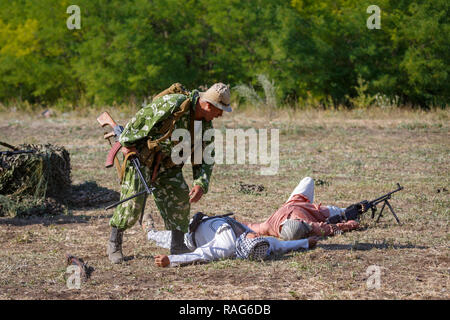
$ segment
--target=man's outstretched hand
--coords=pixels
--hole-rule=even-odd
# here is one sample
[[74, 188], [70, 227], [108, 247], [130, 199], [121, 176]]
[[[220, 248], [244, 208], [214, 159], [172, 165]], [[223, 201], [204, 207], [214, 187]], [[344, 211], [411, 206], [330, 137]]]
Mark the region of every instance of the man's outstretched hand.
[[337, 226], [341, 231], [346, 232], [357, 229], [361, 226], [360, 225], [357, 221], [353, 220], [350, 220], [342, 223], [338, 223]]
[[154, 258], [155, 265], [159, 267], [166, 267], [170, 265], [170, 261], [167, 255], [156, 255]]
[[189, 194], [190, 198], [189, 202], [191, 203], [195, 203], [195, 202], [199, 201], [203, 194], [204, 193], [202, 187], [198, 185], [195, 185], [191, 190]]
[[313, 236], [308, 238], [308, 248], [311, 249], [315, 247], [317, 243], [320, 239], [321, 238], [317, 236]]

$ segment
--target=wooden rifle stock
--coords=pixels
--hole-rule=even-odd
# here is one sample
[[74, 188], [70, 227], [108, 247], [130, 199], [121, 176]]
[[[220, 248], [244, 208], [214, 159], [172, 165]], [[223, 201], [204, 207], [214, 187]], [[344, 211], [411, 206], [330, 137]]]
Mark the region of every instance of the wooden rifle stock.
[[100, 124], [103, 127], [107, 125], [109, 125], [113, 128], [117, 126], [117, 124], [112, 118], [109, 114], [109, 113], [105, 111], [97, 118], [97, 120]]
[[[118, 151], [122, 148], [121, 144], [117, 141], [112, 147], [109, 152], [105, 163], [105, 167], [108, 168], [112, 167], [114, 165], [114, 161]], [[109, 113], [105, 111], [97, 118], [97, 120], [103, 128], [104, 127], [108, 125], [112, 128], [116, 127], [117, 123], [113, 120]]]

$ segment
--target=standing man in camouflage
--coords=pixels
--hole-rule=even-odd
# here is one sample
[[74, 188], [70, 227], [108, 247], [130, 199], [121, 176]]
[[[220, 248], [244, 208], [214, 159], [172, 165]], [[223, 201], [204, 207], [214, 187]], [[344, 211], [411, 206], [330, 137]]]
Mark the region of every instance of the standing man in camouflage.
[[[222, 116], [223, 111], [231, 112], [229, 87], [222, 83], [217, 83], [205, 92], [178, 90], [170, 90], [173, 86], [156, 97], [151, 103], [140, 109], [126, 126], [119, 139], [126, 160], [128, 155], [135, 154], [139, 157], [142, 166], [141, 170], [146, 180], [152, 181], [154, 201], [164, 221], [165, 228], [171, 231], [171, 254], [181, 254], [189, 251], [183, 241], [184, 235], [188, 230], [190, 204], [199, 201], [203, 194], [207, 193], [213, 165], [205, 163], [195, 164], [191, 156], [194, 182], [191, 191], [184, 179], [182, 172], [183, 163], [176, 165], [171, 158], [172, 149], [177, 145], [169, 136], [176, 129], [182, 129], [189, 130], [191, 139], [194, 139], [194, 120], [202, 122], [202, 138], [205, 131], [213, 128], [212, 119]], [[107, 250], [109, 258], [112, 263], [119, 263], [123, 262], [122, 243], [124, 231], [134, 225], [145, 209], [147, 195], [145, 194], [117, 206], [109, 224], [112, 228]], [[126, 198], [144, 189], [135, 169], [130, 163], [126, 162], [121, 188], [121, 200]], [[202, 143], [203, 150], [209, 146]], [[155, 168], [155, 162], [161, 163]]]

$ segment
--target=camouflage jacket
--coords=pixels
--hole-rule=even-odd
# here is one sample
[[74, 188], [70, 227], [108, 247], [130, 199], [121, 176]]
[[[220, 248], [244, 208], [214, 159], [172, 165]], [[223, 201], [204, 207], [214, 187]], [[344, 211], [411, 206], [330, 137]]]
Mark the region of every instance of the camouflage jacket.
[[[133, 118], [128, 122], [120, 136], [119, 141], [122, 145], [128, 147], [135, 145], [138, 151], [144, 149], [149, 138], [153, 140], [163, 136], [160, 132], [161, 126], [165, 119], [171, 114], [179, 110], [180, 106], [188, 96], [181, 94], [169, 94], [156, 99], [139, 110]], [[193, 171], [194, 185], [198, 185], [202, 187], [205, 194], [208, 190], [210, 178], [214, 164], [207, 164], [204, 162], [201, 164], [193, 164]], [[183, 114], [175, 124], [175, 129], [183, 129], [190, 130], [190, 111]], [[161, 150], [165, 155], [170, 157], [172, 149], [176, 144], [170, 137], [160, 143]], [[192, 105], [194, 113], [199, 96], [197, 90], [193, 90], [190, 95]], [[202, 120], [202, 132], [201, 136], [203, 137], [205, 131], [213, 128], [212, 121]], [[215, 142], [211, 142], [208, 144], [202, 143], [203, 151], [209, 144]]]

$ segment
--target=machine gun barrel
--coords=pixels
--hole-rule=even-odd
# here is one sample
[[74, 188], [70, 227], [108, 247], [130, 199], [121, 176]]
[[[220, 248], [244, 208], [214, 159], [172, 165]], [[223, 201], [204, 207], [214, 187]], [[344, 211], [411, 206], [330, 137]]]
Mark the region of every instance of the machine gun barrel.
[[[392, 194], [396, 192], [400, 191], [404, 188], [398, 183], [397, 184], [397, 189], [386, 194], [369, 202], [370, 207], [374, 206], [383, 201], [390, 199]], [[367, 209], [369, 209], [368, 207]]]
[[403, 188], [398, 182], [397, 184], [397, 189], [386, 194], [382, 196], [364, 204], [364, 212], [369, 210], [370, 208], [372, 211], [372, 220], [375, 216], [375, 212], [376, 214], [377, 207], [376, 207], [379, 203], [384, 202], [382, 207], [378, 215], [376, 222], [380, 222], [379, 221], [382, 216], [383, 211], [385, 208], [387, 206], [391, 212], [398, 224], [401, 224], [399, 219], [391, 205], [388, 200], [390, 199], [392, 194], [399, 191], [403, 189]]

